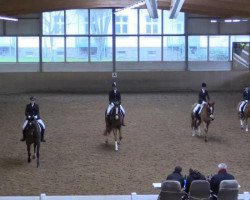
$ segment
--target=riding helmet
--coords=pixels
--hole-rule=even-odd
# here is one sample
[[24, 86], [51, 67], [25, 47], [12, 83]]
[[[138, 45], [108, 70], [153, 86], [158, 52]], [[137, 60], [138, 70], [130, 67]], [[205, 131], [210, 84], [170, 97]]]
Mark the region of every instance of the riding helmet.
[[37, 99], [33, 96], [31, 96], [30, 99], [30, 101], [35, 101]]
[[206, 87], [206, 83], [203, 82], [202, 85], [202, 87]]

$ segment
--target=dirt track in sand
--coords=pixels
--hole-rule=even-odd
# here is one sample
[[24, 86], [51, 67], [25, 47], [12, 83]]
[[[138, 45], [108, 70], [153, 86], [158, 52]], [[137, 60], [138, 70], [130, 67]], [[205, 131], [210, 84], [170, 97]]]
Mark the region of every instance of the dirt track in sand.
[[123, 104], [126, 110], [126, 125], [123, 129], [123, 139], [120, 151], [114, 152], [113, 137], [110, 137], [110, 143], [106, 146], [102, 135], [104, 127], [104, 110], [107, 105], [107, 95], [61, 94], [36, 94], [40, 108], [41, 115], [46, 125], [46, 143], [42, 144], [40, 166], [37, 170], [34, 160], [31, 164], [27, 163], [26, 147], [24, 143], [20, 142], [22, 125], [24, 121], [24, 110], [29, 98], [30, 94], [14, 95], [0, 95], [0, 123], [1, 127], [0, 154], [0, 195], [37, 195], [44, 192], [48, 195], [130, 194], [132, 191], [141, 194], [151, 194], [159, 192], [152, 188], [152, 183], [164, 180], [167, 174], [171, 173], [175, 165], [181, 165], [185, 175], [190, 167], [198, 169], [206, 175], [217, 172], [217, 163], [226, 162], [229, 166], [229, 172], [235, 175], [241, 186], [242, 191], [250, 191], [250, 149], [249, 145], [250, 139], [250, 133], [246, 134], [240, 130], [235, 108], [241, 96], [239, 93], [226, 93], [222, 94], [212, 93], [210, 95], [216, 103], [215, 108], [215, 120], [210, 127], [207, 144], [202, 137], [192, 137], [190, 129], [190, 106], [196, 101], [197, 93], [156, 93], [154, 94], [123, 94]]

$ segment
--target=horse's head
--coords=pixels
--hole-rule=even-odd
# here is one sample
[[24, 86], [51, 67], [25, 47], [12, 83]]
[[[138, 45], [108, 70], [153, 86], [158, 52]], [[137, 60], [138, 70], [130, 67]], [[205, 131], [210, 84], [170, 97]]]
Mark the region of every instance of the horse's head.
[[30, 116], [29, 118], [28, 116], [28, 122], [27, 127], [28, 133], [33, 133], [36, 129], [37, 131], [38, 123], [35, 117], [34, 116]]
[[214, 120], [215, 119], [214, 114], [214, 108], [215, 102], [209, 102], [207, 105], [207, 112], [211, 120]]
[[116, 101], [112, 103], [114, 104], [113, 112], [114, 118], [116, 120], [120, 119], [120, 111], [121, 113], [120, 106], [120, 101]]

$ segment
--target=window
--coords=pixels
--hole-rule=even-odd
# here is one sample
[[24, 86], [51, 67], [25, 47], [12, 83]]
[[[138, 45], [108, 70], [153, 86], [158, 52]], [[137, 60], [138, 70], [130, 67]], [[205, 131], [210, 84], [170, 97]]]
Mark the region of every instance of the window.
[[236, 36], [231, 36], [231, 38], [230, 43], [231, 41], [230, 48], [230, 60], [232, 60], [232, 48], [233, 42], [250, 42], [250, 36], [248, 35], [234, 35]]
[[39, 37], [18, 37], [18, 61], [21, 62], [39, 62]]
[[169, 19], [169, 14], [170, 12], [166, 10], [164, 10], [163, 13], [163, 21], [164, 27], [163, 25], [164, 30], [164, 34], [184, 34], [184, 26], [185, 20], [184, 13], [179, 13], [177, 18], [175, 19]]
[[116, 60], [119, 61], [138, 61], [138, 41], [137, 37], [125, 37], [119, 36], [121, 37], [116, 37]]
[[45, 62], [64, 62], [64, 38], [62, 37], [43, 37], [42, 40], [42, 54], [43, 56], [42, 61]]
[[112, 34], [112, 10], [110, 9], [91, 9], [90, 12], [90, 33], [95, 35], [99, 35]]
[[99, 62], [112, 61], [112, 37], [91, 37], [90, 44], [90, 60], [93, 61]]
[[0, 37], [0, 62], [16, 62], [16, 37]]
[[149, 15], [147, 9], [140, 9], [140, 34], [161, 34], [161, 12], [162, 11], [158, 10], [158, 18], [156, 19], [151, 19]]
[[185, 37], [183, 36], [167, 36], [163, 38], [163, 60], [166, 61], [185, 61]]
[[[116, 34], [137, 34], [138, 32], [138, 9], [131, 9], [127, 10], [123, 10], [122, 12], [117, 12], [115, 16], [116, 16]], [[122, 20], [124, 20], [122, 24], [120, 22], [119, 24], [118, 22], [119, 26], [117, 26], [117, 18], [120, 18], [125, 17], [127, 18]], [[121, 32], [122, 30], [126, 30], [126, 33], [125, 31]], [[120, 26], [122, 26], [123, 24], [123, 27]], [[120, 19], [119, 21], [121, 21]]]
[[188, 45], [189, 43], [188, 50], [188, 60], [191, 61], [207, 61], [207, 57], [208, 43], [208, 37], [206, 36], [189, 36], [188, 39]]
[[87, 34], [89, 33], [88, 26], [88, 10], [86, 9], [78, 9], [76, 10], [67, 10], [66, 13], [66, 33], [69, 35], [78, 34]]
[[161, 61], [161, 37], [158, 36], [156, 37], [142, 36], [144, 37], [140, 37], [140, 61]]
[[67, 54], [66, 59], [67, 62], [88, 62], [88, 56], [89, 52], [88, 47], [88, 37], [67, 37], [66, 42], [66, 50]]
[[128, 30], [128, 16], [116, 16], [116, 34], [127, 34]]
[[212, 61], [228, 61], [229, 59], [229, 37], [227, 36], [210, 36], [209, 45], [209, 60]]
[[43, 13], [43, 34], [46, 35], [63, 35], [64, 33], [64, 11], [56, 11], [52, 12], [47, 12]]

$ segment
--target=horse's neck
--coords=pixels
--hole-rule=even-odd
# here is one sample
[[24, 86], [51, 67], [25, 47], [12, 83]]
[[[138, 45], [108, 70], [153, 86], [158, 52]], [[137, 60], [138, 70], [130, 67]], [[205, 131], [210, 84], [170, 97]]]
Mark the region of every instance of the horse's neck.
[[246, 117], [250, 117], [250, 103], [248, 102], [245, 109]]
[[208, 109], [206, 104], [202, 109], [201, 114], [201, 119], [204, 121], [208, 121], [209, 117], [209, 115], [207, 109]]

